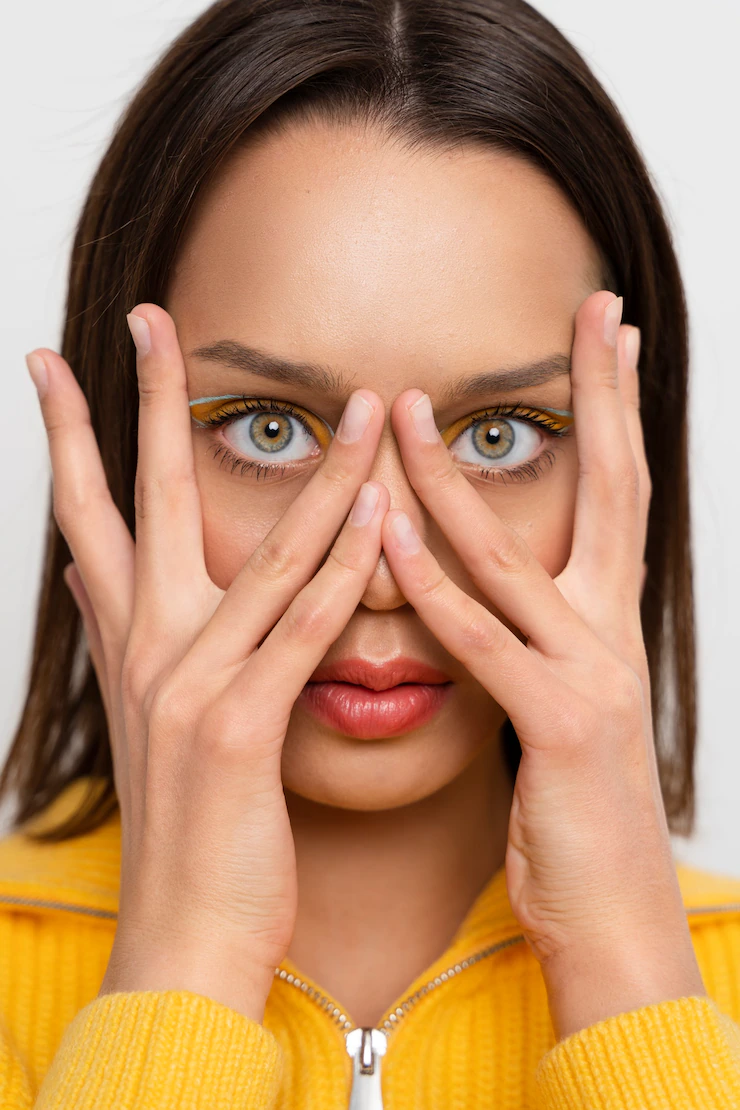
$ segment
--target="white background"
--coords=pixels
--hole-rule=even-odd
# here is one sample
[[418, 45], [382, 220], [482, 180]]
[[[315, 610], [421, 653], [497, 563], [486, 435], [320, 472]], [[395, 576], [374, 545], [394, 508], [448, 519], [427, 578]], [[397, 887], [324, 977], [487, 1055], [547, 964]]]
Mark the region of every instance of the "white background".
[[[737, 489], [740, 397], [737, 326], [740, 314], [737, 122], [738, 106], [737, 50], [740, 45], [740, 7], [735, 0], [708, 0], [700, 6], [668, 0], [622, 0], [618, 5], [582, 0], [539, 0], [538, 9], [556, 23], [586, 57], [622, 111], [644, 153], [671, 222], [687, 288], [692, 330], [692, 388], [690, 424], [698, 628], [700, 716], [697, 831], [693, 839], [673, 838], [677, 857], [694, 865], [740, 877], [740, 730], [736, 698], [740, 660], [738, 562], [740, 500]], [[92, 0], [38, 0], [33, 5], [14, 4], [4, 16], [5, 57], [0, 71], [5, 170], [0, 178], [2, 229], [2, 367], [5, 402], [0, 461], [2, 604], [0, 628], [0, 759], [4, 759], [21, 707], [29, 660], [48, 492], [48, 452], [36, 396], [22, 356], [38, 345], [58, 349], [67, 261], [73, 226], [92, 174], [115, 122], [138, 82], [178, 31], [205, 8], [204, 0], [127, 0], [126, 5]]]

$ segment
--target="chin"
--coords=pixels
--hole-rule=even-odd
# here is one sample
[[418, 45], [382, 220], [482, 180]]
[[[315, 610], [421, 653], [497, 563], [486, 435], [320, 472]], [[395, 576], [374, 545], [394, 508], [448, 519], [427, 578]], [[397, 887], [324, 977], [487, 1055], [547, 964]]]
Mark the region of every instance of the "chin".
[[433, 795], [453, 782], [491, 742], [498, 742], [498, 730], [465, 728], [459, 720], [454, 728], [447, 722], [438, 721], [389, 738], [375, 739], [343, 735], [311, 719], [307, 714], [294, 712], [283, 747], [281, 773], [285, 789], [309, 801], [338, 808], [361, 811], [381, 811], [413, 804]]

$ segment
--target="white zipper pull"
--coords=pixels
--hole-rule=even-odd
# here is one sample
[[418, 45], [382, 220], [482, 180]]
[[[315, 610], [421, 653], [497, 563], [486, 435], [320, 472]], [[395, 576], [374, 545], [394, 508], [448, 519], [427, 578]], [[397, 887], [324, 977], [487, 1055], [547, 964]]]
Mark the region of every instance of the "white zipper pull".
[[380, 1058], [385, 1054], [387, 1045], [386, 1034], [381, 1030], [373, 1028], [356, 1028], [345, 1034], [346, 1048], [353, 1061], [353, 1074], [351, 1092], [348, 1110], [383, 1110]]

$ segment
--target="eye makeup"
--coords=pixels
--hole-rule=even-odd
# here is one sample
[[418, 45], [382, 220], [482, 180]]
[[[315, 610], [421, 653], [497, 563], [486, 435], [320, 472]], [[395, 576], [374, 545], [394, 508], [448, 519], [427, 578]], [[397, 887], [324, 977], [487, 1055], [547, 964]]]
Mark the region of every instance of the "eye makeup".
[[[240, 395], [222, 395], [195, 399], [189, 402], [194, 423], [208, 430], [235, 425], [231, 435], [237, 438], [236, 444], [222, 437], [215, 451], [233, 471], [251, 472], [257, 477], [283, 476], [306, 462], [317, 460], [329, 446], [334, 432], [324, 420], [308, 410], [288, 402]], [[554, 441], [570, 434], [574, 419], [572, 411], [535, 407], [522, 401], [485, 407], [458, 419], [440, 432], [443, 440], [462, 467], [477, 469], [477, 478], [507, 482], [533, 480], [555, 461], [555, 452], [548, 448], [532, 458], [528, 457], [542, 435]]]
[[531, 458], [542, 434], [554, 442], [570, 434], [574, 419], [572, 411], [535, 407], [521, 401], [513, 403], [503, 403], [477, 410], [459, 419], [440, 432], [443, 440], [459, 464], [466, 468], [476, 468], [478, 478], [506, 484], [536, 479], [554, 464], [556, 456], [553, 448], [548, 448]]

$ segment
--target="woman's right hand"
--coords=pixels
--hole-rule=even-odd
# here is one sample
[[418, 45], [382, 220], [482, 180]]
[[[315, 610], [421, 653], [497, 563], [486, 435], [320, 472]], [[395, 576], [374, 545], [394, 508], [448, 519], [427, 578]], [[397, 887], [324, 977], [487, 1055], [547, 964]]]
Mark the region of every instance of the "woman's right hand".
[[116, 991], [185, 989], [204, 994], [261, 1022], [276, 967], [287, 952], [294, 929], [297, 900], [295, 850], [281, 780], [281, 752], [293, 704], [305, 684], [356, 609], [379, 559], [381, 522], [389, 505], [389, 491], [379, 483], [366, 483], [385, 418], [381, 398], [366, 389], [353, 393], [323, 462], [224, 592], [210, 579], [205, 566], [201, 504], [196, 480], [185, 366], [172, 317], [159, 306], [145, 302], [134, 309], [139, 387], [138, 459], [135, 486], [136, 542], [111, 498], [84, 394], [65, 360], [48, 348], [37, 349], [48, 369], [47, 392], [39, 391], [52, 462], [54, 515], [74, 557], [64, 576], [80, 608], [107, 715], [121, 818], [121, 881], [117, 930], [100, 995]]

